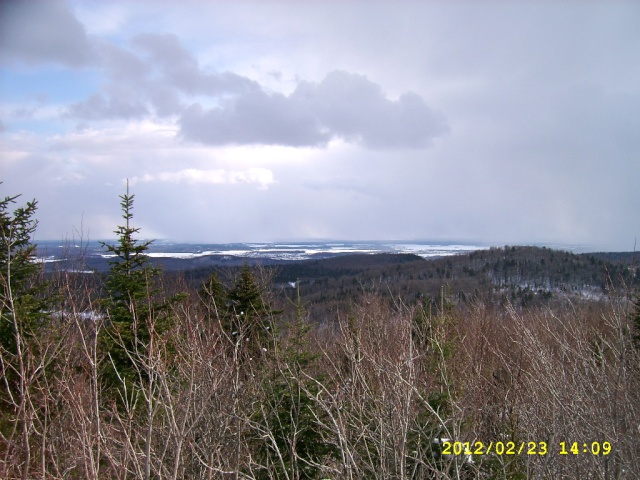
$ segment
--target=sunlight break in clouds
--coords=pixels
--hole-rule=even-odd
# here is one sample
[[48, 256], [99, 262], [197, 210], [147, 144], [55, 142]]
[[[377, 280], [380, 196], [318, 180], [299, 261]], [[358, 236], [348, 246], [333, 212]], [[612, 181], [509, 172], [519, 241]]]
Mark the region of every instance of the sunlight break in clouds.
[[236, 184], [240, 183], [251, 184], [255, 184], [261, 189], [267, 189], [274, 181], [273, 174], [270, 170], [263, 168], [252, 168], [242, 171], [229, 171], [221, 169], [205, 170], [201, 170], [191, 168], [173, 172], [162, 172], [155, 174], [146, 174], [140, 177], [134, 177], [129, 181], [132, 186], [140, 183], [163, 182], [181, 184], [181, 183], [194, 184]]

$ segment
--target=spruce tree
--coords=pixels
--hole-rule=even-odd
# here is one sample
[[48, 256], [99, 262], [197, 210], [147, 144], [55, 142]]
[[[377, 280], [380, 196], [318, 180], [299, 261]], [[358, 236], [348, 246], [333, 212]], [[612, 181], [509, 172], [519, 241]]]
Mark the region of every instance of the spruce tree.
[[227, 291], [215, 270], [202, 285], [198, 293], [201, 302], [205, 309], [207, 317], [210, 321], [219, 320], [225, 327], [225, 319], [228, 317], [227, 312]]
[[109, 261], [110, 271], [105, 280], [107, 296], [104, 302], [108, 316], [108, 322], [102, 336], [102, 344], [110, 358], [107, 362], [104, 374], [108, 383], [115, 386], [123, 380], [134, 383], [139, 377], [140, 368], [136, 368], [133, 358], [139, 357], [139, 352], [144, 349], [150, 338], [149, 326], [158, 306], [153, 302], [154, 288], [154, 280], [159, 272], [149, 264], [149, 258], [146, 254], [152, 241], [141, 242], [133, 237], [141, 230], [132, 226], [134, 195], [130, 195], [127, 182], [126, 194], [120, 196], [124, 223], [114, 231], [118, 237], [117, 243], [113, 245], [102, 242], [107, 251], [115, 256]]
[[44, 312], [44, 305], [37, 298], [38, 289], [35, 282], [40, 270], [40, 266], [36, 261], [36, 245], [30, 241], [38, 223], [33, 217], [37, 208], [37, 202], [34, 200], [14, 210], [12, 215], [8, 210], [11, 205], [16, 203], [18, 196], [6, 197], [0, 203], [0, 341], [3, 351], [14, 356], [19, 348], [17, 335], [32, 331], [33, 322]]
[[257, 347], [263, 341], [268, 329], [268, 317], [271, 312], [263, 299], [262, 292], [256, 281], [251, 269], [246, 263], [242, 269], [238, 279], [228, 294], [230, 320], [229, 324], [230, 332], [233, 337], [250, 343], [252, 347]]
[[37, 245], [31, 242], [37, 226], [34, 216], [37, 209], [37, 202], [33, 200], [14, 210], [12, 214], [7, 211], [21, 195], [17, 195], [0, 201], [0, 342], [4, 361], [18, 354], [26, 341], [30, 338], [49, 315], [51, 303], [44, 294], [45, 284], [41, 279], [42, 264], [38, 263], [36, 256]]
[[260, 432], [269, 432], [268, 441], [262, 436], [250, 439], [256, 451], [256, 458], [265, 468], [257, 472], [256, 479], [283, 478], [316, 479], [322, 474], [319, 466], [338, 459], [338, 453], [334, 447], [325, 441], [322, 430], [329, 420], [323, 410], [316, 408], [315, 398], [320, 394], [320, 385], [326, 381], [322, 374], [317, 375], [312, 379], [308, 373], [316, 370], [316, 363], [318, 356], [312, 353], [309, 344], [309, 335], [310, 326], [307, 322], [306, 308], [302, 301], [298, 286], [296, 302], [292, 302], [295, 309], [294, 318], [274, 334], [272, 346], [265, 358], [264, 369], [271, 369], [262, 381], [263, 397], [253, 405], [257, 407], [252, 416]]
[[261, 314], [267, 311], [266, 306], [262, 298], [262, 293], [256, 281], [252, 271], [248, 264], [245, 263], [238, 279], [229, 293], [228, 296], [233, 308], [236, 313], [250, 315], [257, 314]]
[[22, 479], [29, 477], [31, 458], [30, 432], [34, 424], [34, 419], [38, 414], [38, 389], [35, 385], [47, 366], [46, 353], [40, 352], [37, 336], [49, 317], [50, 303], [44, 294], [44, 283], [40, 281], [41, 264], [36, 263], [36, 245], [31, 241], [37, 225], [34, 215], [37, 207], [36, 201], [27, 202], [25, 206], [17, 208], [11, 214], [9, 210], [19, 196], [0, 199], [0, 437], [7, 452], [16, 447], [21, 456]]

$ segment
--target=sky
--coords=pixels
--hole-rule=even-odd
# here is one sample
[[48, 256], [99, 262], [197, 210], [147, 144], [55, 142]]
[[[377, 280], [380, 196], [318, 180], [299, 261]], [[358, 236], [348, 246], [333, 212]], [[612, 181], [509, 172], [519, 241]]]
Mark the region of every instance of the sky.
[[640, 231], [640, 3], [605, 1], [293, 1], [114, 1], [3, 0], [0, 11], [0, 196], [22, 194], [21, 201], [38, 200], [36, 239], [108, 239], [122, 222], [119, 197], [128, 189], [134, 196], [133, 223], [141, 237], [210, 243], [333, 240], [457, 241], [466, 243], [580, 245], [590, 250], [631, 251]]

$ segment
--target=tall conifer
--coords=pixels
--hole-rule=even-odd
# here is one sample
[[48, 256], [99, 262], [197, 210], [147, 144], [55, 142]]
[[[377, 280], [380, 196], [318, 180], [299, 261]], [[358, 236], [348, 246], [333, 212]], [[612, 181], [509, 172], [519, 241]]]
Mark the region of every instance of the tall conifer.
[[0, 344], [7, 353], [16, 354], [19, 331], [31, 330], [30, 325], [44, 310], [44, 305], [37, 298], [37, 286], [35, 280], [40, 270], [40, 266], [36, 261], [36, 245], [31, 241], [38, 222], [33, 218], [37, 208], [37, 202], [34, 200], [14, 210], [13, 214], [8, 212], [9, 207], [16, 202], [20, 195], [4, 198], [0, 203]]
[[[38, 389], [34, 386], [43, 373], [47, 363], [39, 348], [39, 342], [34, 340], [47, 319], [51, 302], [43, 294], [44, 285], [38, 277], [42, 266], [36, 262], [36, 245], [31, 241], [37, 225], [34, 215], [36, 211], [36, 201], [27, 202], [25, 206], [16, 208], [11, 215], [8, 210], [19, 196], [0, 199], [0, 440], [0, 450], [10, 452], [14, 444], [20, 453], [21, 467], [21, 477], [27, 479], [30, 474], [32, 440], [30, 435], [39, 406], [37, 401]], [[7, 453], [3, 453], [3, 459], [9, 458]]]
[[149, 323], [156, 307], [152, 300], [154, 292], [153, 281], [158, 274], [158, 270], [152, 267], [146, 254], [152, 241], [141, 242], [133, 237], [141, 230], [132, 226], [134, 195], [129, 194], [128, 181], [126, 193], [120, 196], [124, 222], [114, 232], [119, 236], [116, 245], [101, 243], [115, 257], [109, 261], [110, 271], [105, 280], [107, 295], [105, 302], [108, 318], [106, 331], [102, 336], [103, 344], [110, 359], [107, 363], [105, 374], [108, 381], [113, 384], [120, 383], [120, 378], [126, 381], [135, 381], [138, 374], [132, 359], [135, 355], [149, 340]]
[[213, 320], [218, 319], [224, 324], [224, 320], [227, 316], [227, 292], [217, 273], [214, 271], [202, 285], [198, 293], [202, 304], [205, 308], [208, 319]]

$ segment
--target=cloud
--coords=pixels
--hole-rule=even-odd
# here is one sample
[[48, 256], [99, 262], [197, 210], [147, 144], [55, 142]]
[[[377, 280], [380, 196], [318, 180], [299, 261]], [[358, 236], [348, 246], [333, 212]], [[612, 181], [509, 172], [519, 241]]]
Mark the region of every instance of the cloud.
[[572, 2], [516, 2], [507, 8], [494, 3], [444, 2], [374, 2], [364, 7], [357, 2], [308, 2], [293, 10], [286, 2], [89, 2], [46, 0], [0, 1], [0, 56], [4, 77], [0, 114], [5, 129], [0, 144], [0, 172], [7, 188], [41, 200], [39, 237], [55, 237], [85, 217], [92, 232], [110, 232], [119, 219], [117, 206], [123, 178], [137, 178], [136, 215], [156, 231], [177, 232], [184, 238], [225, 241], [330, 236], [336, 238], [469, 238], [512, 243], [557, 240], [632, 248], [639, 226], [633, 207], [639, 203], [640, 93], [638, 6], [630, 1], [576, 7]]
[[97, 45], [97, 49], [103, 64], [105, 71], [111, 82], [124, 82], [129, 84], [146, 80], [152, 69], [148, 61], [141, 59], [138, 55], [131, 51], [113, 44], [104, 42]]
[[179, 114], [185, 109], [184, 98], [196, 96], [216, 97], [242, 94], [254, 91], [260, 91], [261, 87], [255, 82], [246, 77], [229, 72], [208, 73], [202, 70], [195, 57], [187, 51], [176, 36], [172, 34], [153, 34], [147, 33], [134, 36], [129, 43], [132, 49], [122, 47], [105, 42], [96, 42], [95, 49], [97, 53], [107, 81], [99, 91], [87, 99], [76, 102], [69, 106], [67, 116], [93, 120], [142, 117], [153, 112], [158, 116], [163, 117]]
[[36, 0], [32, 1], [10, 0], [5, 0], [0, 3], [0, 57], [1, 61], [12, 60], [24, 61], [31, 64], [46, 62], [54, 62], [74, 67], [87, 64], [90, 58], [90, 47], [84, 27], [73, 15], [64, 2], [57, 0]]
[[429, 108], [421, 97], [414, 93], [404, 93], [396, 102], [387, 98], [379, 85], [372, 82], [364, 76], [341, 71], [333, 71], [319, 84], [303, 82], [292, 95], [293, 100], [315, 111], [321, 124], [332, 132], [333, 136], [360, 143], [370, 148], [419, 147], [427, 146], [435, 137], [445, 133], [448, 129], [443, 117]]
[[195, 57], [188, 52], [181, 43], [175, 34], [151, 34], [147, 33], [135, 36], [130, 43], [148, 55], [150, 64], [154, 65], [159, 72], [159, 82], [172, 86], [189, 95], [216, 95], [232, 93], [239, 93], [258, 88], [256, 83], [245, 77], [228, 72], [216, 73], [209, 74], [202, 71]]
[[331, 72], [320, 82], [301, 81], [290, 95], [271, 91], [248, 77], [231, 72], [207, 72], [174, 34], [143, 33], [131, 38], [128, 48], [105, 42], [94, 42], [107, 82], [89, 98], [69, 104], [65, 117], [84, 120], [125, 119], [179, 116], [180, 135], [183, 139], [209, 145], [274, 145], [320, 147], [338, 139], [372, 149], [417, 148], [428, 147], [434, 138], [449, 131], [444, 117], [430, 108], [419, 94], [405, 93], [395, 100], [388, 97], [379, 85], [369, 80], [366, 76], [339, 70]]
[[444, 117], [430, 109], [419, 95], [412, 93], [405, 93], [396, 101], [387, 98], [380, 86], [368, 80], [365, 76], [341, 71], [330, 72], [321, 83], [302, 82], [289, 97], [279, 93], [256, 91], [226, 99], [217, 107], [206, 110], [198, 103], [194, 103], [183, 113], [180, 122], [182, 136], [186, 139], [214, 145], [231, 144], [274, 144], [294, 146], [324, 146], [332, 139], [341, 139], [370, 148], [421, 148], [429, 145], [434, 138], [448, 131]]
[[98, 93], [88, 98], [87, 100], [73, 104], [68, 109], [66, 116], [90, 120], [119, 118], [123, 119], [140, 118], [148, 114], [148, 110], [144, 102], [134, 99], [127, 99], [115, 95], [105, 98], [102, 94]]
[[191, 184], [255, 184], [264, 189], [274, 182], [273, 174], [270, 169], [260, 168], [251, 168], [241, 171], [234, 171], [219, 169], [212, 169], [206, 170], [191, 168], [172, 172], [166, 171], [153, 174], [148, 174], [130, 179], [130, 184], [133, 186], [140, 183], [162, 182], [180, 184], [184, 183]]
[[181, 135], [186, 139], [212, 145], [239, 144], [253, 144], [303, 146], [325, 145], [331, 137], [323, 132], [312, 112], [308, 112], [282, 94], [268, 94], [260, 90], [250, 94], [224, 101], [222, 107], [206, 110], [198, 103], [194, 104], [185, 111], [180, 119]]

